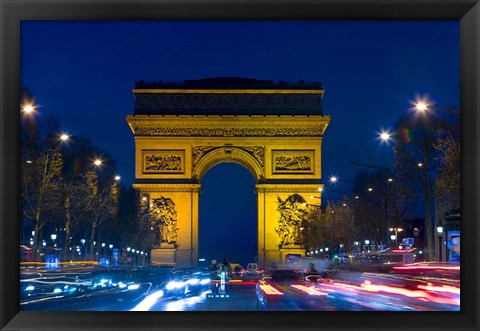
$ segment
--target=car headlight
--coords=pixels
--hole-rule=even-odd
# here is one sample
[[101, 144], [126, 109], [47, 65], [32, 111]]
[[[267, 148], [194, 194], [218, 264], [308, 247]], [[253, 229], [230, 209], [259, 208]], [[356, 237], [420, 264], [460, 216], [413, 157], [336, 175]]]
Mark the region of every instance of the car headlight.
[[168, 290], [172, 290], [178, 288], [180, 288], [184, 286], [184, 282], [176, 281], [171, 281], [167, 283], [166, 288]]
[[188, 284], [195, 285], [199, 283], [201, 281], [197, 278], [192, 278], [188, 280], [187, 283]]

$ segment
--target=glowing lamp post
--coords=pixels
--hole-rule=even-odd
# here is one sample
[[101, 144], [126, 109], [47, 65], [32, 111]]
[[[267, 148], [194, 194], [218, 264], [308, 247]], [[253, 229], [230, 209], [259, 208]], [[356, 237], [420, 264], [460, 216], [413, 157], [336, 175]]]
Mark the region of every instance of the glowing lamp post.
[[35, 111], [35, 105], [31, 104], [25, 104], [22, 108], [22, 112], [25, 114], [29, 115], [34, 113]]
[[57, 239], [57, 235], [55, 234], [51, 234], [51, 238], [54, 244], [54, 247], [56, 247], [55, 239], [56, 240]]
[[86, 240], [85, 239], [81, 239], [82, 248], [84, 251], [84, 257], [86, 261], [87, 259], [87, 249], [85, 245]]
[[443, 255], [442, 257], [443, 247], [443, 236], [444, 230], [442, 225], [438, 225], [436, 229], [437, 229], [438, 241], [438, 260], [439, 262], [443, 261]]
[[395, 232], [395, 234], [392, 234], [391, 237], [392, 241], [395, 240], [395, 246], [398, 246], [398, 232], [402, 232], [404, 230], [401, 228], [389, 228], [390, 233], [391, 232]]

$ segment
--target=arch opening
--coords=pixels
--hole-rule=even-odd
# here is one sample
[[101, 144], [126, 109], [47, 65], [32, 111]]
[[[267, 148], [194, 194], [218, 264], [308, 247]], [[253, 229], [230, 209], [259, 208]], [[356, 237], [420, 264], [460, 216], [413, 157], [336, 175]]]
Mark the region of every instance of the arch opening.
[[245, 267], [247, 263], [256, 261], [258, 228], [257, 209], [257, 196], [255, 192], [255, 179], [250, 171], [246, 167], [235, 162], [219, 162], [205, 172], [201, 182], [202, 188], [199, 199], [199, 259], [205, 259], [205, 265], [214, 259], [220, 262], [225, 258], [234, 263], [239, 263]]

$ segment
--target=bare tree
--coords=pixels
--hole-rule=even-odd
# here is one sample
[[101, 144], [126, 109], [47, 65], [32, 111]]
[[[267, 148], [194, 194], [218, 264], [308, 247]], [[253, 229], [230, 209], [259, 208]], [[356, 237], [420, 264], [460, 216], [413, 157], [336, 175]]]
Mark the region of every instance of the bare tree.
[[94, 259], [94, 244], [97, 228], [106, 221], [112, 219], [116, 216], [118, 204], [119, 188], [118, 181], [112, 178], [107, 178], [104, 182], [100, 182], [98, 174], [94, 171], [89, 171], [85, 176], [86, 185], [84, 191], [81, 195], [83, 198], [82, 203], [86, 212], [85, 217], [83, 221], [90, 225], [89, 255], [90, 259]]
[[437, 139], [434, 143], [434, 147], [439, 153], [437, 159], [440, 163], [440, 169], [435, 184], [436, 188], [441, 192], [450, 193], [457, 197], [460, 197], [460, 170], [461, 166], [460, 151], [461, 148], [460, 143], [460, 126], [449, 126], [451, 127], [440, 128], [437, 132]]
[[52, 216], [52, 212], [55, 208], [55, 196], [58, 191], [61, 178], [61, 172], [63, 165], [63, 159], [58, 145], [50, 144], [46, 136], [51, 130], [39, 124], [35, 129], [27, 130], [22, 124], [21, 151], [21, 175], [22, 187], [21, 191], [23, 216], [28, 219], [32, 220], [34, 225], [33, 247], [33, 259], [38, 259], [37, 252], [39, 240], [42, 236], [42, 230], [47, 223], [53, 221]]
[[425, 256], [428, 260], [434, 256], [434, 240], [433, 221], [430, 209], [433, 192], [433, 185], [438, 167], [438, 150], [433, 147], [436, 140], [436, 132], [442, 123], [426, 117], [403, 117], [396, 123], [397, 131], [402, 133], [403, 139], [399, 139], [394, 146], [395, 166], [397, 177], [406, 185], [410, 185], [415, 192], [422, 191], [424, 197], [425, 235], [426, 239]]

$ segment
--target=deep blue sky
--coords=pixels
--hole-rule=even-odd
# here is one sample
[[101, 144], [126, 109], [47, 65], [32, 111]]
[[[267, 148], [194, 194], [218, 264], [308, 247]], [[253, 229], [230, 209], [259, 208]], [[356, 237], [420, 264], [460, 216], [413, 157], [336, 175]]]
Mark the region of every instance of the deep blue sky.
[[[324, 114], [333, 117], [323, 141], [323, 176], [325, 181], [331, 174], [351, 180], [359, 169], [348, 162], [352, 161], [387, 166], [392, 163], [392, 150], [376, 139], [378, 130], [391, 128], [397, 118], [410, 107], [409, 102], [417, 94], [428, 95], [441, 107], [459, 107], [459, 21], [97, 21], [24, 21], [21, 25], [21, 84], [36, 96], [40, 114], [53, 114], [60, 118], [65, 131], [75, 134], [89, 136], [99, 148], [109, 150], [117, 162], [118, 170], [127, 184], [134, 182], [134, 139], [124, 117], [134, 111], [132, 90], [136, 81], [176, 81], [212, 77], [233, 76], [272, 80], [322, 82], [325, 92], [323, 101]], [[235, 166], [222, 164], [208, 172], [202, 184], [200, 235], [217, 222], [228, 222], [228, 215], [237, 214], [246, 207], [241, 202], [251, 195], [253, 176]], [[216, 191], [226, 185], [234, 185], [239, 193], [237, 204], [224, 213], [212, 213], [208, 206], [226, 205], [225, 194], [210, 192], [211, 187]], [[256, 233], [256, 209], [244, 217], [246, 238], [254, 238], [244, 245], [248, 255], [242, 262], [248, 262]], [[333, 189], [341, 191], [349, 188], [349, 184], [339, 183]], [[206, 250], [219, 249], [223, 244], [213, 242]], [[229, 238], [238, 236], [232, 229]], [[239, 178], [223, 176], [236, 173]]]

